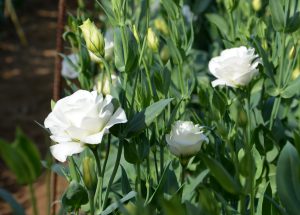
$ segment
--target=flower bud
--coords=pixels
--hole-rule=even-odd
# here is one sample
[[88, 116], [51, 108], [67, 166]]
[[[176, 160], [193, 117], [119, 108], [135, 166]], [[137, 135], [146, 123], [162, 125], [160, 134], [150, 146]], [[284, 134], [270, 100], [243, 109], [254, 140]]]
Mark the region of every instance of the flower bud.
[[147, 33], [147, 43], [149, 48], [152, 49], [153, 52], [157, 52], [158, 51], [159, 41], [156, 35], [152, 29], [150, 28], [148, 28]]
[[165, 21], [161, 18], [158, 18], [154, 20], [154, 24], [155, 28], [161, 32], [165, 35], [168, 35], [169, 33], [168, 27]]
[[139, 35], [137, 30], [136, 25], [133, 25], [133, 34], [137, 42], [140, 43]]
[[297, 79], [300, 75], [300, 68], [298, 67], [294, 70], [293, 70], [291, 79], [293, 80]]
[[102, 34], [98, 29], [95, 24], [88, 19], [87, 20], [83, 22], [83, 23], [80, 27], [82, 31], [83, 36], [86, 44], [86, 46], [92, 59], [92, 61], [95, 57], [98, 58], [97, 56], [105, 57], [105, 42], [104, 38]]
[[262, 48], [267, 51], [268, 49], [268, 44], [266, 39], [263, 39], [262, 42]]
[[120, 83], [119, 77], [113, 74], [111, 76], [112, 83], [110, 85], [110, 81], [109, 77], [105, 76], [104, 77], [102, 80], [98, 80], [95, 87], [98, 93], [100, 94], [100, 93], [104, 95], [110, 95], [111, 93], [111, 87], [117, 87], [118, 83], [119, 85]]
[[83, 180], [86, 187], [90, 190], [94, 190], [96, 186], [97, 182], [97, 178], [95, 170], [94, 160], [90, 157], [87, 156], [86, 158], [85, 156], [82, 162], [83, 168]]
[[296, 51], [295, 46], [291, 46], [293, 47], [290, 49], [289, 55], [289, 59], [293, 59], [295, 57]]
[[226, 9], [230, 12], [234, 11], [237, 6], [239, 2], [239, 0], [225, 0], [225, 5]]
[[168, 61], [170, 57], [169, 49], [168, 46], [163, 46], [163, 47], [160, 53], [160, 56], [164, 64], [166, 64]]
[[262, 6], [262, 0], [252, 0], [252, 6], [255, 12], [256, 11], [257, 12], [261, 10]]
[[173, 126], [171, 131], [170, 134], [166, 134], [166, 140], [168, 144], [170, 152], [182, 159], [183, 158], [188, 158], [197, 154], [200, 150], [203, 142], [208, 142], [208, 138], [204, 135], [199, 125], [194, 125], [194, 123], [190, 121], [177, 121]]

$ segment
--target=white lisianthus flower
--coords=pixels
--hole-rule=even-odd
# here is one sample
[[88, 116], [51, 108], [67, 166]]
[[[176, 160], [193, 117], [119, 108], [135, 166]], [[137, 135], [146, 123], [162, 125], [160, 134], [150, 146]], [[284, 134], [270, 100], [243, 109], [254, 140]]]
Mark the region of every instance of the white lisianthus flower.
[[232, 87], [240, 87], [248, 85], [253, 78], [257, 75], [259, 71], [257, 68], [258, 64], [261, 64], [261, 60], [257, 54], [256, 56], [254, 48], [248, 49], [244, 46], [240, 46], [242, 47], [227, 49], [222, 51], [220, 56], [212, 58], [209, 63], [209, 69], [212, 74], [218, 79], [212, 82], [213, 87], [220, 85], [224, 85]]
[[104, 97], [95, 91], [91, 92], [83, 90], [79, 90], [72, 94], [58, 101], [54, 107], [52, 112], [46, 118], [44, 123], [45, 127], [49, 129], [52, 135], [50, 137], [53, 141], [57, 143], [50, 148], [52, 155], [61, 162], [66, 161], [67, 157], [82, 152], [86, 144], [100, 144], [104, 135], [109, 132], [109, 130], [113, 125], [121, 123], [126, 123], [127, 119], [124, 110], [120, 107], [116, 109], [112, 102], [112, 96], [108, 95]]
[[190, 121], [177, 121], [173, 126], [171, 131], [170, 134], [166, 134], [166, 140], [171, 153], [181, 158], [188, 157], [190, 157], [198, 153], [200, 150], [203, 142], [207, 142], [208, 144], [208, 138], [204, 135], [202, 130], [200, 126], [198, 125], [194, 125], [194, 123]]
[[62, 68], [61, 73], [63, 77], [70, 79], [74, 79], [78, 77], [78, 71], [76, 70], [76, 66], [77, 68], [79, 62], [79, 58], [78, 54], [71, 54], [66, 57], [68, 58], [64, 58], [62, 64]]

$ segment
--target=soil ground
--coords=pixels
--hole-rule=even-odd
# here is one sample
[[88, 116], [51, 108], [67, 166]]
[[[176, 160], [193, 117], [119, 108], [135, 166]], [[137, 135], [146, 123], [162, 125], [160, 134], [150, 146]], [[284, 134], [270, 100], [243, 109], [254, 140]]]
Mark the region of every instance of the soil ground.
[[[24, 47], [20, 43], [13, 25], [8, 19], [1, 23], [0, 32], [0, 134], [0, 138], [10, 141], [14, 139], [15, 130], [17, 126], [21, 127], [24, 132], [36, 143], [41, 152], [43, 157], [47, 154], [49, 146], [48, 137], [46, 137], [44, 131], [33, 121], [43, 122], [50, 110], [50, 102], [52, 95], [53, 76], [54, 66], [56, 30], [57, 10], [57, 0], [24, 0], [22, 6], [17, 11], [22, 26], [28, 41], [28, 46]], [[25, 208], [27, 214], [32, 214], [27, 187], [19, 186], [12, 175], [0, 159], [0, 187], [5, 189], [12, 193], [16, 198]], [[34, 186], [35, 188], [40, 214], [47, 214], [47, 195], [45, 183], [47, 178], [44, 173]], [[11, 214], [10, 208], [0, 200], [0, 215]], [[60, 191], [63, 190], [64, 184], [60, 178], [61, 184]]]

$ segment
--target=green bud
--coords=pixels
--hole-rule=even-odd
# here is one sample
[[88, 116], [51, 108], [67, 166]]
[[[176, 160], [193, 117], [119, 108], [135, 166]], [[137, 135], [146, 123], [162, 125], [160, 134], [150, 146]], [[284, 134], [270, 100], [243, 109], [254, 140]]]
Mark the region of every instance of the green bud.
[[149, 48], [152, 49], [153, 52], [158, 52], [159, 41], [156, 35], [152, 29], [150, 28], [148, 28], [147, 33], [147, 43]]
[[133, 34], [137, 42], [140, 43], [139, 35], [137, 29], [135, 25], [133, 25]]
[[255, 12], [256, 11], [257, 12], [261, 10], [262, 6], [262, 0], [252, 0], [252, 6]]
[[88, 157], [84, 157], [82, 164], [83, 166], [83, 180], [86, 187], [90, 190], [94, 190], [97, 184], [97, 178], [95, 170], [94, 160], [90, 157], [86, 156]]
[[167, 25], [165, 21], [161, 18], [158, 18], [154, 20], [154, 24], [155, 28], [164, 34], [164, 35], [168, 35], [169, 34], [169, 30]]
[[228, 11], [231, 12], [235, 10], [239, 2], [239, 0], [225, 0], [225, 6]]
[[86, 44], [86, 46], [93, 61], [93, 57], [101, 56], [104, 57], [105, 55], [105, 43], [104, 38], [102, 34], [98, 29], [94, 23], [90, 21], [90, 18], [83, 22], [83, 23], [80, 27], [82, 31], [83, 36]]
[[292, 46], [292, 47], [289, 52], [289, 59], [294, 59], [295, 57], [296, 51], [295, 46]]
[[262, 48], [267, 51], [268, 49], [268, 44], [266, 39], [263, 39], [262, 42]]
[[294, 70], [293, 70], [291, 79], [293, 80], [297, 79], [300, 75], [300, 68], [298, 67]]
[[160, 54], [160, 56], [164, 64], [166, 64], [168, 61], [170, 57], [169, 48], [166, 46], [164, 46], [161, 51]]

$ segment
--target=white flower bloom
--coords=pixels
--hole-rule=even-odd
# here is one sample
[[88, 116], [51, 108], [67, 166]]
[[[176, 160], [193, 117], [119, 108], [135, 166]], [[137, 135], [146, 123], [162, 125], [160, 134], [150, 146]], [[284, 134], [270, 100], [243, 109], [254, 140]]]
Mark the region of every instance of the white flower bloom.
[[78, 71], [76, 71], [76, 67], [78, 66], [79, 60], [78, 54], [71, 54], [66, 57], [69, 59], [64, 58], [62, 64], [62, 68], [61, 73], [63, 77], [70, 79], [74, 79], [78, 77]]
[[179, 157], [187, 157], [192, 156], [198, 153], [200, 150], [203, 142], [207, 142], [208, 144], [208, 139], [203, 133], [200, 126], [198, 125], [194, 125], [194, 123], [190, 121], [177, 121], [173, 126], [171, 131], [170, 134], [166, 134], [166, 140], [168, 144], [170, 151], [175, 155]]
[[261, 64], [261, 60], [258, 55], [255, 55], [255, 51], [253, 47], [248, 49], [244, 46], [240, 46], [242, 47], [227, 49], [222, 51], [220, 56], [212, 58], [209, 63], [209, 69], [212, 74], [218, 79], [212, 82], [212, 86], [214, 87], [218, 85], [225, 85], [233, 87], [237, 87], [244, 86], [248, 85], [251, 80], [257, 75], [259, 71], [257, 68], [258, 64]]
[[110, 128], [115, 124], [126, 123], [127, 119], [124, 111], [120, 106], [116, 111], [112, 101], [112, 96], [108, 95], [104, 98], [100, 93], [100, 95], [95, 91], [91, 92], [83, 90], [79, 90], [72, 94], [58, 101], [50, 114], [46, 118], [44, 123], [45, 127], [49, 129], [52, 135], [50, 137], [53, 141], [59, 143], [54, 145], [50, 148], [52, 155], [61, 162], [66, 161], [67, 156], [82, 152], [84, 149], [85, 144], [100, 144], [104, 134], [108, 133]]

